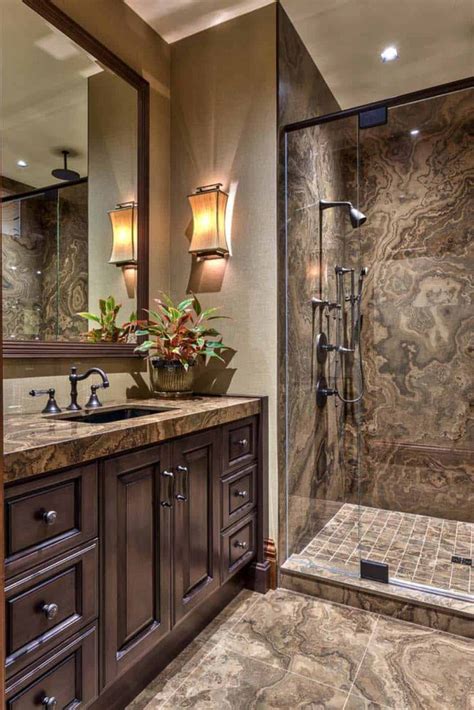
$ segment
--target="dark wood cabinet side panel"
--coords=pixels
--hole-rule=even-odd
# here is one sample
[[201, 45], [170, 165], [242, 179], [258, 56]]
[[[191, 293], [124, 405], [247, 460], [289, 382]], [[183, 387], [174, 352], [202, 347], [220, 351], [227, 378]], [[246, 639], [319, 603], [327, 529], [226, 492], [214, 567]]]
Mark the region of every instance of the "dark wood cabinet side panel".
[[170, 467], [170, 447], [166, 444], [125, 454], [106, 460], [103, 464], [102, 493], [102, 599], [101, 616], [103, 669], [102, 685], [107, 685], [128, 668], [155, 645], [170, 629], [170, 542], [171, 509], [161, 506], [160, 501], [166, 497], [168, 482], [161, 474]]
[[149, 466], [136, 472], [117, 477], [117, 519], [118, 613], [118, 634], [117, 645], [120, 650], [142, 630], [153, 623], [155, 615], [156, 581], [157, 576], [156, 563], [154, 552], [154, 506], [155, 498], [154, 491], [156, 475], [155, 468]]
[[219, 490], [219, 480], [221, 463], [220, 452], [220, 430], [213, 429], [190, 436], [174, 442], [172, 458], [175, 470], [175, 490], [173, 516], [173, 583], [174, 623], [178, 623], [186, 614], [216, 589], [219, 584], [219, 517], [220, 513]]
[[207, 449], [200, 449], [186, 456], [186, 463], [190, 470], [188, 490], [188, 505], [183, 505], [184, 515], [186, 522], [185, 540], [187, 544], [187, 564], [184, 570], [184, 596], [189, 595], [196, 586], [206, 581], [212, 574], [212, 549], [209, 545], [209, 540], [212, 540], [212, 519], [210, 505], [212, 505], [212, 490], [210, 490], [209, 469], [209, 458]]

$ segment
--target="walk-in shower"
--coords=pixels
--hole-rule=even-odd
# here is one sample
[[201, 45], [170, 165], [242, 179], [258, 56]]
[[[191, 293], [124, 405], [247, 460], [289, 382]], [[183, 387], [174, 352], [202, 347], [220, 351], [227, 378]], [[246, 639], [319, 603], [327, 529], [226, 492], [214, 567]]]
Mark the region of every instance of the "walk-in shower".
[[452, 604], [474, 601], [474, 512], [473, 429], [469, 417], [473, 283], [472, 196], [468, 190], [474, 165], [472, 133], [474, 89], [466, 87], [422, 94], [408, 101], [390, 100], [379, 124], [363, 119], [367, 108], [344, 112], [287, 127], [285, 175], [285, 274], [284, 465], [283, 571], [335, 581], [377, 579], [394, 587], [451, 599]]

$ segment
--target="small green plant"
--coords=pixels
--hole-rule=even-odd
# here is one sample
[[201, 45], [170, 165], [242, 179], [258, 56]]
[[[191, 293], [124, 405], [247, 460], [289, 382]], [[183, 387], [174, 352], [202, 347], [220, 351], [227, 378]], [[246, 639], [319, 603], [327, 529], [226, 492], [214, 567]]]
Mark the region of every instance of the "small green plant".
[[104, 342], [128, 342], [130, 338], [136, 331], [140, 324], [136, 318], [136, 314], [132, 312], [129, 322], [117, 326], [117, 317], [122, 305], [117, 303], [112, 295], [107, 298], [99, 300], [99, 315], [87, 312], [80, 312], [75, 314], [83, 318], [98, 324], [99, 328], [94, 328], [85, 333], [83, 337], [89, 342], [95, 343]]
[[219, 353], [228, 348], [222, 342], [220, 334], [216, 329], [209, 325], [210, 321], [226, 317], [217, 315], [218, 308], [211, 308], [203, 310], [196, 296], [188, 297], [176, 305], [166, 293], [159, 299], [155, 299], [157, 306], [155, 310], [149, 310], [149, 319], [146, 328], [138, 328], [135, 334], [149, 337], [136, 348], [137, 352], [144, 354], [151, 358], [156, 358], [159, 365], [170, 368], [182, 366], [186, 370], [197, 362], [200, 357], [216, 358], [223, 361]]

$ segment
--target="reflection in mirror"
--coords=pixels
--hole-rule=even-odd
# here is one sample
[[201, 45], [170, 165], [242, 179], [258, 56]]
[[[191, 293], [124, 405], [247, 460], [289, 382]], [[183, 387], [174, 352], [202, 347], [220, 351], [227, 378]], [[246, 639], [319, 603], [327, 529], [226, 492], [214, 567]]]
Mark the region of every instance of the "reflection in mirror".
[[2, 68], [1, 142], [2, 154], [0, 193], [2, 204], [2, 252], [3, 324], [4, 340], [27, 341], [89, 341], [88, 330], [99, 327], [97, 323], [77, 316], [80, 311], [100, 315], [99, 300], [112, 296], [122, 307], [117, 322], [127, 322], [136, 308], [136, 219], [130, 234], [122, 229], [121, 238], [133, 240], [127, 263], [110, 261], [113, 249], [113, 233], [109, 213], [119, 205], [137, 202], [137, 149], [138, 109], [136, 89], [106, 68], [20, 0], [2, 0], [1, 44], [3, 57]]

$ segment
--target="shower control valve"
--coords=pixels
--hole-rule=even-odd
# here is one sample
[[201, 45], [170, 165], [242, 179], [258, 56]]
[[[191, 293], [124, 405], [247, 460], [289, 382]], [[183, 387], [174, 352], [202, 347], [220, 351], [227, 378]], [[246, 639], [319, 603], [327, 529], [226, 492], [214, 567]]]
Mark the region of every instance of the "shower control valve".
[[318, 299], [320, 298], [314, 297], [311, 299], [311, 303], [314, 309], [319, 307], [319, 308], [323, 309], [329, 306], [330, 305], [328, 300]]

